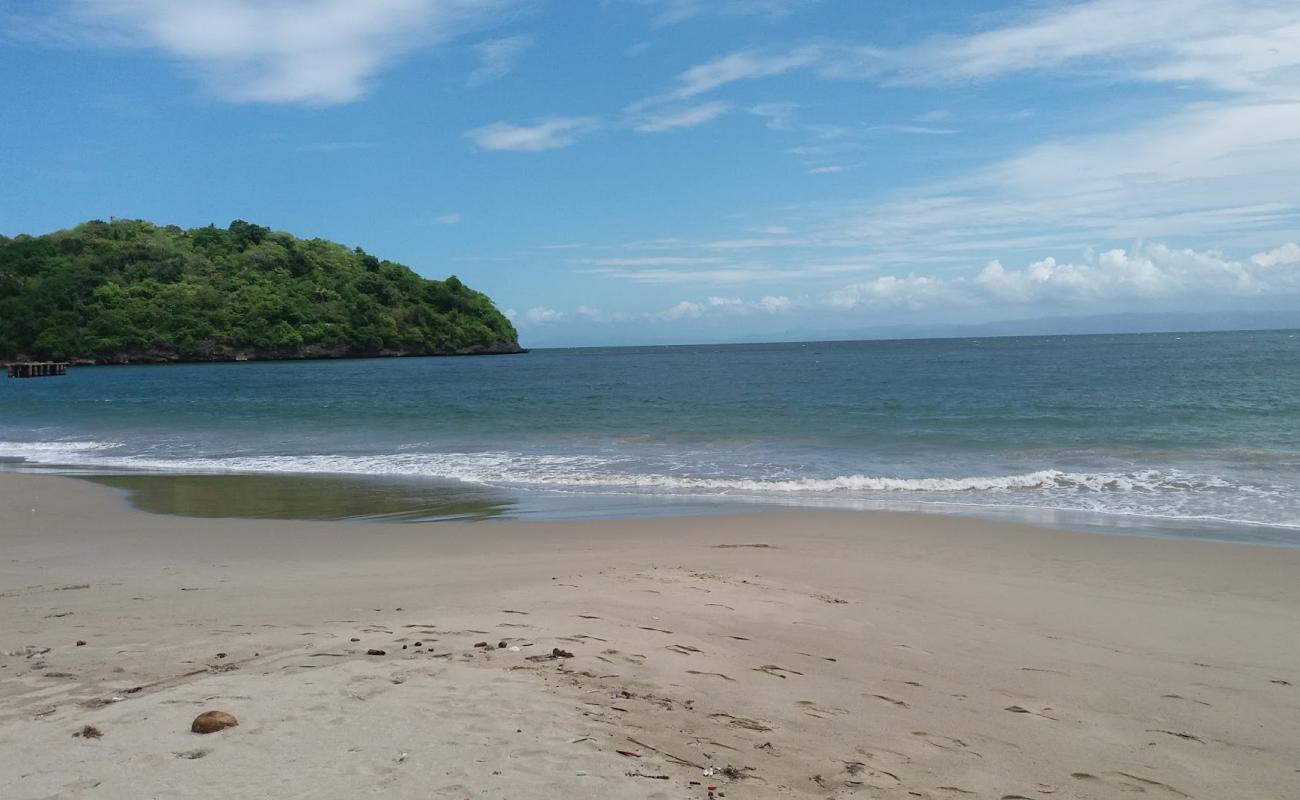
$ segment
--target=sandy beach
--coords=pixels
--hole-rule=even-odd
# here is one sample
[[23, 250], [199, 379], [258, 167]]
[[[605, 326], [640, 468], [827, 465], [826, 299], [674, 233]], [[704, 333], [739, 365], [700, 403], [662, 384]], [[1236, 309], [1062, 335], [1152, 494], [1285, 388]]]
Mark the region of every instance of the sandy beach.
[[[277, 797], [496, 797], [705, 798], [711, 785], [725, 797], [1076, 798], [1287, 798], [1300, 787], [1300, 550], [1059, 532], [951, 517], [839, 512], [778, 512], [715, 518], [543, 523], [368, 524], [192, 519], [135, 512], [110, 488], [68, 478], [9, 474], [0, 476], [0, 791], [3, 798]], [[234, 714], [240, 725], [208, 736], [190, 732], [191, 719], [210, 708]]]

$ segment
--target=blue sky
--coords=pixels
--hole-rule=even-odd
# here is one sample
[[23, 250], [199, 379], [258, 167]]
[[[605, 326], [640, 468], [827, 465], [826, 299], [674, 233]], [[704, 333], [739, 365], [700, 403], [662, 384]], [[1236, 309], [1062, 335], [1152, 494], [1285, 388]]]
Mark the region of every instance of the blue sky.
[[437, 278], [456, 273], [511, 313], [526, 345], [636, 343], [803, 337], [1001, 320], [1137, 312], [1227, 312], [1239, 319], [1300, 308], [1300, 3], [1278, 0], [906, 3], [847, 0], [261, 0], [0, 0], [0, 233], [43, 233], [93, 218], [136, 217], [188, 226], [244, 219], [295, 233], [343, 241]]

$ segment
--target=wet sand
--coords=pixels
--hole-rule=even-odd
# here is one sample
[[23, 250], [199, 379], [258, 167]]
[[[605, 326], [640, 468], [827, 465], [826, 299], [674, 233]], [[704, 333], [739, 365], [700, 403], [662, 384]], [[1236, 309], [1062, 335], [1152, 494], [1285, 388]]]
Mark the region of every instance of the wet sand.
[[[179, 518], [133, 511], [110, 488], [53, 476], [0, 475], [0, 796], [17, 798], [260, 797], [705, 797], [711, 784], [729, 797], [1156, 798], [1290, 797], [1300, 782], [1300, 550], [1058, 532], [954, 517], [828, 512], [776, 512], [725, 517], [564, 523], [392, 524]], [[189, 732], [191, 719], [210, 708], [235, 714], [239, 726], [206, 736]], [[90, 724], [102, 737], [73, 736]]]

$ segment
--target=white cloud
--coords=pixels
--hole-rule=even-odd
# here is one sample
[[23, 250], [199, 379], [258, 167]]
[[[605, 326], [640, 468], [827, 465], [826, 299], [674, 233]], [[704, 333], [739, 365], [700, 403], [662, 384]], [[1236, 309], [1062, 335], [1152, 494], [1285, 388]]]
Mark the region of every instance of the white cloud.
[[801, 8], [812, 4], [815, 0], [637, 0], [640, 4], [653, 8], [655, 12], [654, 21], [656, 25], [669, 25], [681, 23], [701, 16], [762, 17], [770, 20], [782, 18]]
[[1183, 0], [1179, 2], [1149, 2], [1145, 0], [1092, 0], [1059, 7], [1046, 7], [1030, 12], [1011, 24], [969, 36], [939, 38], [895, 54], [894, 67], [905, 80], [985, 79], [1020, 71], [1065, 68], [1090, 69], [1101, 75], [1116, 75], [1160, 82], [1195, 82], [1230, 91], [1296, 98], [1297, 70], [1300, 65], [1300, 8], [1291, 0]]
[[841, 263], [804, 263], [787, 266], [776, 266], [765, 264], [729, 264], [706, 269], [650, 267], [603, 267], [578, 270], [582, 273], [644, 284], [695, 286], [745, 286], [763, 283], [776, 283], [786, 281], [807, 281], [814, 278], [842, 277], [848, 274], [859, 274], [873, 270], [874, 266], [855, 261]]
[[1293, 242], [1270, 251], [1258, 253], [1251, 257], [1251, 262], [1257, 266], [1268, 267], [1279, 265], [1288, 265], [1300, 262], [1300, 246]]
[[637, 132], [646, 133], [664, 132], [697, 126], [716, 119], [729, 111], [730, 107], [727, 103], [716, 101], [697, 105], [682, 109], [675, 109], [662, 112], [643, 118], [633, 126]]
[[1174, 114], [1117, 130], [1052, 141], [953, 180], [914, 187], [825, 223], [816, 236], [824, 244], [910, 253], [921, 259], [945, 253], [992, 258], [1009, 250], [1045, 245], [1213, 235], [1216, 246], [1246, 247], [1295, 236], [1300, 210], [1300, 102], [1236, 100], [1193, 104]]
[[[771, 77], [802, 69], [826, 79], [871, 79], [886, 83], [926, 84], [992, 79], [1017, 72], [1051, 70], [1085, 71], [1102, 78], [1199, 85], [1268, 99], [1300, 99], [1300, 6], [1292, 0], [1185, 0], [1181, 2], [1152, 2], [1148, 0], [1087, 0], [1063, 5], [1037, 5], [1005, 25], [966, 36], [940, 36], [894, 50], [846, 42], [827, 41], [779, 49], [749, 49], [733, 52], [683, 71], [668, 95], [681, 98], [699, 95], [737, 81]], [[942, 110], [919, 115], [915, 121], [928, 124], [949, 116]], [[914, 132], [947, 131], [920, 124]]]
[[831, 174], [844, 171], [845, 167], [841, 165], [826, 165], [824, 166], [814, 167], [807, 170], [808, 174]]
[[[1007, 269], [994, 260], [973, 276], [945, 277], [888, 275], [842, 287], [827, 295], [824, 302], [836, 308], [902, 308], [916, 310], [994, 304], [1066, 305], [1129, 300], [1190, 299], [1216, 300], [1300, 294], [1300, 248], [1293, 244], [1240, 261], [1227, 259], [1217, 252], [1173, 249], [1161, 244], [1132, 250], [1114, 249], [1082, 262], [1060, 262], [1049, 256], [1020, 269]], [[1294, 260], [1274, 260], [1277, 252], [1287, 259], [1294, 248]]]
[[737, 81], [776, 76], [790, 71], [815, 65], [821, 60], [823, 54], [821, 48], [809, 46], [785, 52], [765, 53], [754, 50], [738, 51], [706, 63], [691, 67], [679, 75], [677, 85], [671, 92], [672, 96], [682, 98], [695, 96]]
[[598, 129], [601, 123], [597, 117], [550, 117], [531, 125], [518, 126], [503, 122], [497, 122], [465, 132], [464, 137], [479, 147], [486, 150], [539, 151], [564, 148], [576, 143], [580, 137]]
[[665, 320], [692, 319], [699, 319], [704, 313], [704, 308], [701, 304], [684, 300], [672, 307], [658, 314], [659, 317]]
[[207, 0], [198, 3], [169, 0], [65, 0], [53, 5], [45, 30], [57, 30], [60, 42], [157, 50], [192, 70], [209, 90], [226, 101], [331, 105], [355, 101], [367, 93], [376, 77], [400, 58], [416, 50], [436, 46], [500, 18], [500, 12], [516, 0], [371, 0], [363, 4], [349, 0]]
[[579, 263], [610, 267], [667, 266], [686, 266], [725, 263], [726, 259], [717, 257], [664, 257], [652, 256], [650, 257], [618, 257], [587, 259], [582, 259], [576, 263]]
[[532, 37], [523, 35], [490, 39], [473, 45], [481, 60], [481, 65], [468, 75], [467, 82], [470, 86], [477, 86], [507, 76], [513, 69], [516, 61], [533, 43]]
[[441, 225], [454, 225], [459, 224], [462, 220], [462, 215], [458, 212], [452, 212], [435, 217], [435, 222]]
[[931, 126], [903, 124], [872, 126], [867, 131], [938, 136], [954, 135], [961, 132], [953, 128], [942, 128]]
[[662, 320], [700, 319], [707, 317], [744, 315], [757, 313], [780, 314], [788, 312], [795, 306], [795, 302], [785, 295], [767, 295], [757, 301], [749, 302], [741, 299], [716, 296], [709, 296], [702, 302], [683, 300], [667, 309], [648, 316]]
[[802, 106], [795, 103], [785, 102], [770, 102], [757, 104], [748, 109], [751, 114], [764, 118], [768, 129], [785, 132], [797, 132], [810, 135], [814, 141], [822, 141], [840, 138], [849, 134], [850, 130], [844, 126], [821, 123], [809, 123], [798, 119], [798, 112]]
[[529, 309], [523, 313], [521, 319], [528, 324], [541, 325], [555, 323], [561, 321], [565, 316], [562, 312], [552, 308], [541, 306], [537, 306]]

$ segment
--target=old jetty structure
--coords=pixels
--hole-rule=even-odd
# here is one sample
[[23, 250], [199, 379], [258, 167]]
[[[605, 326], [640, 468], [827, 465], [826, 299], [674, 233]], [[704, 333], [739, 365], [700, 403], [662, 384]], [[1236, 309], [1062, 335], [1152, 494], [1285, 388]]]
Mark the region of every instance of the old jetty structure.
[[9, 378], [45, 377], [50, 376], [62, 376], [66, 375], [69, 364], [65, 362], [19, 362], [7, 364], [7, 374]]

